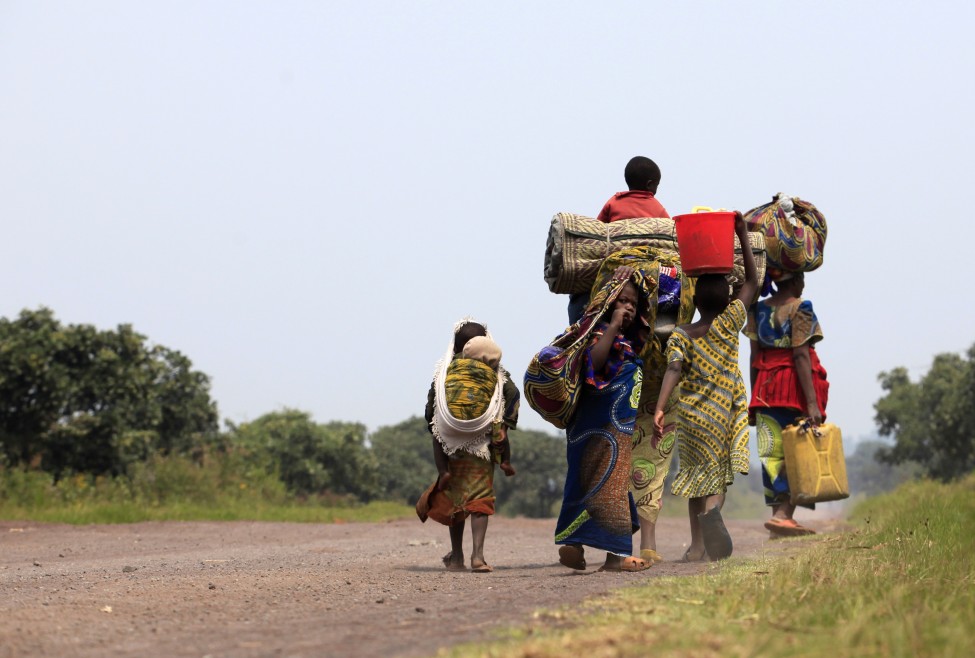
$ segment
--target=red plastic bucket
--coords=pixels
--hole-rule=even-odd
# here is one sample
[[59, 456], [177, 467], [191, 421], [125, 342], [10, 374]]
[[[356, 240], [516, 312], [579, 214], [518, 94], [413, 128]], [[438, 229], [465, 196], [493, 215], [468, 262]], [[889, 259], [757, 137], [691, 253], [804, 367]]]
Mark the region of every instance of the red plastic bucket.
[[733, 270], [734, 260], [735, 213], [731, 211], [709, 211], [674, 216], [680, 260], [683, 270], [688, 276], [697, 276], [708, 273], [728, 274]]

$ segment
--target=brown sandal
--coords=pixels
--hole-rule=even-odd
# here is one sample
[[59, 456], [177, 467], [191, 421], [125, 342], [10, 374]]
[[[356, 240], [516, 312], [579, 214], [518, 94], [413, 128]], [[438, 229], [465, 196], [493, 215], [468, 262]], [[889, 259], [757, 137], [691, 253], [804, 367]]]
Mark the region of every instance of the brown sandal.
[[607, 567], [605, 564], [597, 570], [603, 572], [638, 572], [650, 569], [653, 563], [638, 557], [628, 556], [623, 558], [618, 567]]
[[568, 544], [559, 547], [559, 561], [562, 565], [575, 570], [586, 570], [586, 563], [584, 555], [584, 548], [580, 545]]

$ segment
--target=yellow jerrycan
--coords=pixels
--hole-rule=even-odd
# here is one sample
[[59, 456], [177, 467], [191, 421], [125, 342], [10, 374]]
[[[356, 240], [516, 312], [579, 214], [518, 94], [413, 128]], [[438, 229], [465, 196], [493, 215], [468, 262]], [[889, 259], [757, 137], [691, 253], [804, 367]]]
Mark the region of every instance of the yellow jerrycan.
[[802, 505], [844, 499], [850, 496], [840, 427], [827, 423], [814, 428], [806, 421], [783, 428], [783, 448], [792, 504]]

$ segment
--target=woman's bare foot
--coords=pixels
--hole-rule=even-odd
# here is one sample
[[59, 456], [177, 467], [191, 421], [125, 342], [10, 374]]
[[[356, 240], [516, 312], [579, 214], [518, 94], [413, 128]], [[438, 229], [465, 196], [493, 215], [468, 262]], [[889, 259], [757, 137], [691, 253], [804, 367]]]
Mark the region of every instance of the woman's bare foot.
[[464, 562], [464, 558], [463, 554], [455, 555], [453, 551], [443, 556], [442, 560], [448, 571], [466, 571], [467, 568]]
[[505, 473], [508, 477], [516, 475], [516, 471], [512, 465], [508, 462], [502, 462], [500, 465], [501, 470]]

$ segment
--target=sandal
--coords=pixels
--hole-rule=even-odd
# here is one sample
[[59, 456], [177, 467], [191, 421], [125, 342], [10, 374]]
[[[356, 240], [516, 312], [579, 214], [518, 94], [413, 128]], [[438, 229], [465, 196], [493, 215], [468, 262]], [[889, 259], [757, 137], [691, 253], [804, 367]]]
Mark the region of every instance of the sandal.
[[732, 539], [723, 521], [720, 508], [716, 507], [704, 513], [698, 515], [705, 551], [712, 561], [725, 559], [731, 556], [733, 549]]
[[802, 536], [816, 534], [814, 531], [799, 524], [793, 519], [781, 519], [773, 517], [768, 521], [764, 523], [764, 527], [770, 531], [774, 536], [791, 537]]
[[600, 572], [637, 572], [646, 570], [652, 567], [652, 562], [646, 560], [641, 558], [630, 556], [626, 556], [621, 561], [618, 567], [607, 567], [605, 564], [597, 570]]
[[559, 547], [559, 561], [562, 565], [574, 570], [586, 570], [586, 561], [584, 555], [584, 549], [581, 545], [571, 544], [566, 544]]
[[488, 573], [493, 572], [493, 568], [486, 563], [482, 563], [474, 567], [472, 560], [472, 566], [471, 571], [474, 573]]

